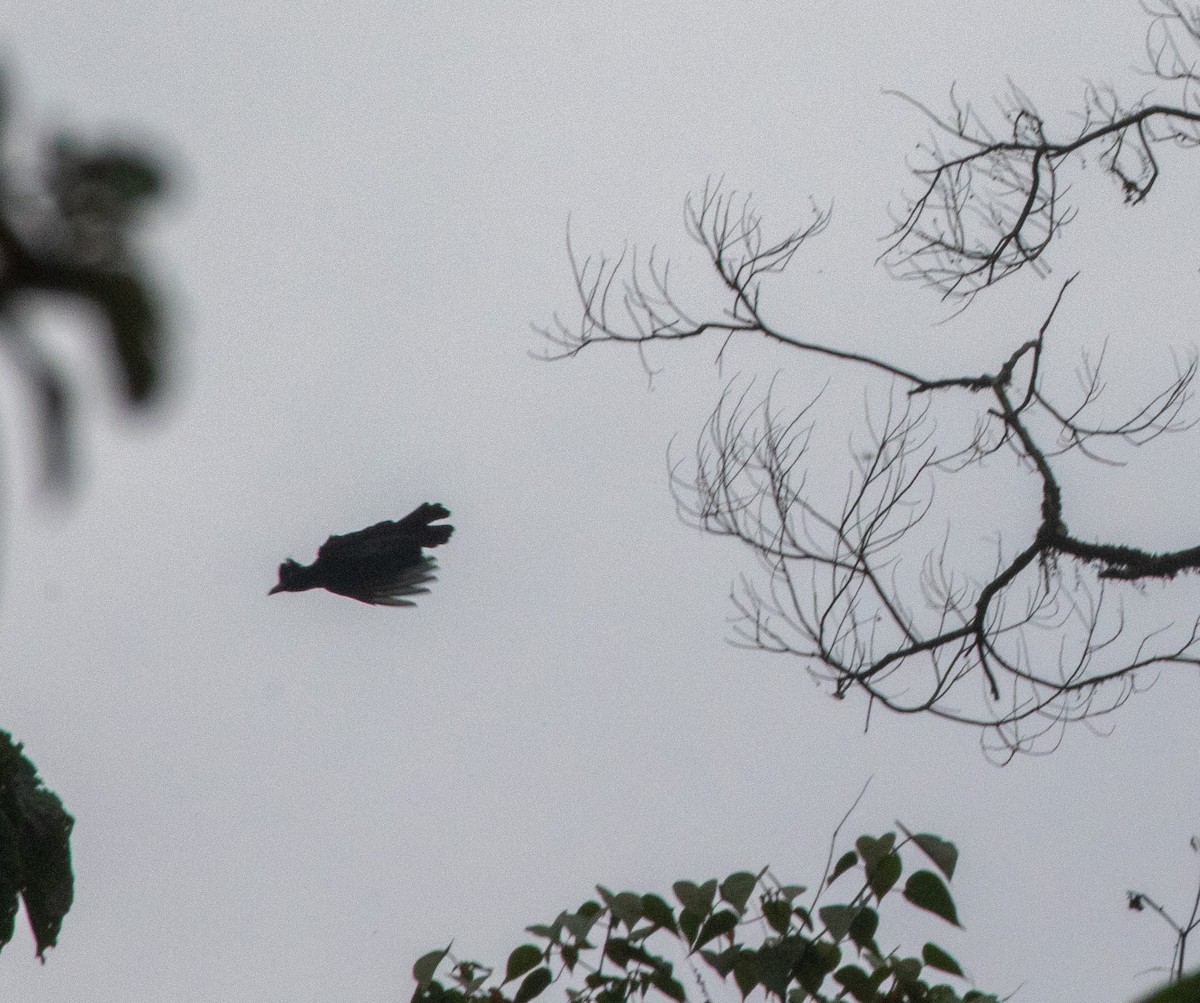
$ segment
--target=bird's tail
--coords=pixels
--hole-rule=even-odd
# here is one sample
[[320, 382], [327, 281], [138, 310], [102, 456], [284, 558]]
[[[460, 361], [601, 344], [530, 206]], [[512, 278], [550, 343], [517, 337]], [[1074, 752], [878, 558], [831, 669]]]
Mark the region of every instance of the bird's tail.
[[399, 521], [398, 528], [410, 533], [425, 547], [435, 547], [447, 543], [455, 529], [451, 525], [430, 525], [435, 521], [450, 517], [450, 511], [440, 504], [426, 502]]

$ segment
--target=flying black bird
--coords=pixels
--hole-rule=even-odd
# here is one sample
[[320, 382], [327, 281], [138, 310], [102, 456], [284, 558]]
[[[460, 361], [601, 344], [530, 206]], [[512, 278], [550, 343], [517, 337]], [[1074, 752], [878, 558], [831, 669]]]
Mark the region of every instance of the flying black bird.
[[330, 536], [320, 548], [313, 564], [304, 566], [289, 558], [279, 568], [279, 582], [268, 594], [284, 591], [293, 592], [320, 588], [370, 604], [394, 606], [414, 606], [414, 602], [403, 597], [429, 592], [425, 584], [435, 580], [436, 559], [422, 553], [422, 547], [435, 547], [447, 543], [454, 528], [449, 524], [432, 525], [435, 521], [450, 517], [450, 512], [443, 505], [425, 502], [400, 521], [385, 521], [353, 533]]

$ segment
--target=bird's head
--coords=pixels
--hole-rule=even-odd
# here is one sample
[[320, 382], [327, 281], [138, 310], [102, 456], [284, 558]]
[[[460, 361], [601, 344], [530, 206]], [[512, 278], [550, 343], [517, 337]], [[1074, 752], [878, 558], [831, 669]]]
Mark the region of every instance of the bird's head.
[[278, 584], [271, 589], [268, 595], [283, 591], [299, 591], [299, 582], [302, 565], [290, 558], [284, 561], [279, 567], [278, 574]]

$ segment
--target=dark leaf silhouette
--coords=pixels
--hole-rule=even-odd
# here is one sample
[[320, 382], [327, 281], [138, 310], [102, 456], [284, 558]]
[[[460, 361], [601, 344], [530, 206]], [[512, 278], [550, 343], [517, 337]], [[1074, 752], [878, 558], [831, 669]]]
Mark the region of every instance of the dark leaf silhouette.
[[35, 940], [38, 958], [42, 958], [47, 947], [54, 946], [64, 917], [73, 902], [73, 878], [69, 841], [74, 820], [65, 810], [58, 796], [43, 786], [32, 763], [22, 753], [22, 746], [6, 732], [0, 731], [0, 949], [12, 939], [19, 898], [23, 901]]
[[306, 566], [289, 558], [279, 567], [279, 582], [268, 594], [284, 591], [293, 592], [319, 588], [369, 604], [396, 606], [411, 606], [416, 604], [407, 597], [428, 592], [427, 583], [435, 580], [436, 559], [422, 552], [422, 547], [435, 547], [447, 543], [454, 529], [448, 524], [431, 525], [451, 514], [443, 505], [425, 502], [400, 521], [385, 521], [360, 531], [331, 537], [319, 548], [316, 562]]

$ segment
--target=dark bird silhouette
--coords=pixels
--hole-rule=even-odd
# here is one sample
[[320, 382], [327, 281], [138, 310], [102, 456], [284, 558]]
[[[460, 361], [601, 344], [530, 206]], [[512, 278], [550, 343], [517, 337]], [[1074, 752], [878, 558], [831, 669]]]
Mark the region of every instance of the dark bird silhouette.
[[369, 604], [412, 607], [415, 603], [405, 597], [429, 592], [425, 584], [435, 580], [436, 559], [422, 553], [422, 547], [435, 547], [447, 543], [454, 528], [449, 524], [431, 525], [436, 521], [450, 517], [450, 512], [442, 505], [425, 502], [400, 521], [385, 521], [353, 533], [332, 536], [319, 548], [316, 561], [307, 567], [289, 558], [279, 566], [279, 582], [268, 594], [321, 588]]

